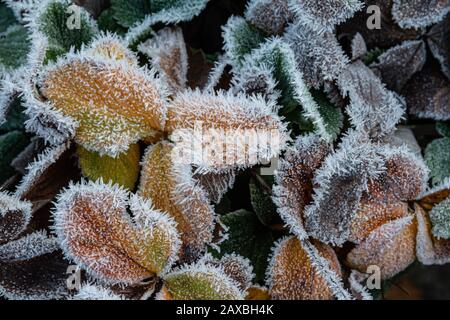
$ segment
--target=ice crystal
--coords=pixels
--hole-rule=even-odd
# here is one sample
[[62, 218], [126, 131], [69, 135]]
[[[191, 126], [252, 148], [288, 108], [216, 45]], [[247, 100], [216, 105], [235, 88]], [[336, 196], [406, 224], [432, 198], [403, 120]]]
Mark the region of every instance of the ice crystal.
[[393, 0], [392, 15], [396, 22], [403, 28], [423, 28], [438, 22], [442, 20], [450, 10], [450, 1], [446, 0], [416, 0], [412, 1], [402, 0]]
[[127, 300], [124, 296], [117, 294], [106, 288], [97, 285], [91, 284], [84, 284], [73, 298], [75, 300], [99, 300], [103, 301], [108, 300]]
[[352, 50], [352, 61], [356, 60], [361, 59], [366, 55], [368, 50], [367, 47], [366, 43], [362, 35], [361, 35], [358, 31], [352, 40], [351, 46]]
[[[95, 277], [114, 283], [137, 284], [146, 279], [166, 272], [176, 258], [179, 247], [179, 240], [174, 221], [163, 214], [153, 209], [151, 203], [127, 192], [115, 185], [93, 182], [83, 183], [76, 185], [71, 185], [59, 195], [53, 214], [55, 231], [58, 237], [58, 241], [68, 259], [72, 260], [84, 268]], [[128, 215], [127, 206], [134, 215], [133, 219]]]
[[194, 174], [194, 179], [198, 181], [199, 183], [207, 193], [210, 201], [214, 203], [219, 203], [224, 195], [229, 189], [233, 187], [235, 180], [236, 175], [234, 170], [227, 171], [216, 173], [212, 172], [204, 174], [200, 173]]
[[289, 0], [290, 7], [294, 12], [299, 20], [303, 23], [309, 25], [314, 30], [319, 32], [328, 31], [333, 31], [336, 25], [337, 25], [352, 17], [354, 13], [358, 11], [362, 8], [363, 4], [360, 0], [325, 0], [321, 1], [309, 0]]

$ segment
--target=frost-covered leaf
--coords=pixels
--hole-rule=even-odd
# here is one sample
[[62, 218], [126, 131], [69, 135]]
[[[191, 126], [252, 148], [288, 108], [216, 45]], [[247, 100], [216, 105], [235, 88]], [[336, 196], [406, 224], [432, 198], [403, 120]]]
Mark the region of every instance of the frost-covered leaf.
[[[273, 249], [273, 253], [267, 273], [267, 280], [269, 287], [270, 296], [275, 300], [329, 300], [334, 298], [333, 292], [328, 283], [324, 278], [299, 240], [293, 236], [279, 241]], [[319, 242], [314, 242], [318, 251], [329, 263], [331, 268], [337, 275], [341, 275], [341, 271], [339, 262], [332, 248]]]
[[424, 28], [440, 21], [450, 12], [450, 0], [417, 0], [413, 1], [405, 0], [393, 0], [392, 15], [396, 22], [403, 28]]
[[32, 214], [31, 207], [31, 203], [25, 201], [21, 201], [19, 198], [4, 192], [0, 192], [0, 244], [16, 239], [26, 228], [31, 219]]
[[450, 137], [444, 137], [433, 141], [428, 145], [425, 151], [425, 160], [430, 170], [430, 175], [432, 179], [433, 184], [437, 184], [444, 181], [446, 178], [450, 177]]
[[202, 259], [206, 259], [206, 264], [211, 265], [222, 268], [227, 276], [233, 280], [238, 284], [240, 289], [245, 290], [251, 286], [254, 277], [253, 270], [250, 260], [241, 256], [234, 254], [225, 254], [220, 260], [215, 259], [209, 255], [206, 256]]
[[273, 188], [273, 199], [278, 208], [278, 213], [294, 234], [303, 239], [308, 237], [304, 229], [304, 208], [312, 201], [313, 183], [313, 178], [316, 170], [319, 169], [326, 156], [330, 151], [330, 147], [326, 144], [320, 141], [316, 135], [300, 136], [293, 146], [288, 149], [280, 163], [275, 176], [276, 184]]
[[29, 51], [30, 43], [29, 38], [28, 40], [29, 35], [27, 29], [21, 25], [16, 24], [9, 27], [4, 32], [0, 33], [0, 67], [4, 67], [7, 69], [14, 69], [19, 67], [23, 65], [26, 61], [27, 55]]
[[48, 147], [33, 160], [26, 168], [26, 172], [21, 181], [16, 188], [15, 195], [23, 199], [33, 203], [33, 211], [52, 201], [56, 194], [71, 181], [79, 179], [79, 170], [73, 155], [73, 149], [70, 148], [70, 144], [64, 144], [56, 147]]
[[0, 296], [13, 300], [39, 300], [62, 299], [68, 296], [68, 292], [66, 282], [68, 275], [66, 274], [69, 263], [64, 260], [57, 243], [55, 239], [47, 236], [45, 232], [38, 231], [18, 240], [10, 242], [0, 247]]
[[238, 283], [226, 275], [223, 268], [216, 267], [206, 264], [203, 260], [195, 264], [182, 266], [166, 275], [164, 279], [164, 285], [160, 293], [158, 298], [164, 300], [244, 300], [244, 294], [239, 288]]
[[[192, 0], [188, 1], [184, 0], [151, 0], [151, 9], [152, 13], [147, 15], [145, 19], [140, 23], [133, 26], [125, 36], [126, 40], [131, 44], [137, 41], [142, 35], [147, 33], [151, 28], [154, 25], [158, 23], [169, 24], [176, 24], [180, 22], [192, 20], [192, 19], [203, 11], [210, 0]], [[127, 3], [128, 6], [128, 1], [122, 1]]]
[[101, 33], [94, 37], [89, 46], [86, 50], [86, 54], [90, 56], [99, 58], [100, 59], [105, 58], [109, 60], [121, 61], [125, 62], [131, 66], [138, 66], [138, 59], [136, 54], [132, 51], [128, 49], [126, 44], [121, 37], [111, 33], [107, 32], [108, 33]]
[[[179, 248], [179, 240], [174, 221], [165, 215], [153, 209], [151, 203], [122, 189], [116, 185], [90, 182], [76, 185], [71, 185], [59, 195], [53, 214], [55, 232], [67, 258], [75, 262], [95, 277], [114, 283], [138, 284], [147, 279], [166, 272], [176, 259]], [[132, 211], [134, 215], [132, 219], [126, 209]]]
[[223, 197], [228, 190], [233, 187], [235, 181], [236, 173], [232, 170], [216, 173], [213, 172], [204, 174], [198, 173], [194, 175], [194, 179], [197, 180], [202, 187], [207, 193], [210, 201], [217, 204], [221, 201]]
[[449, 63], [450, 59], [450, 18], [448, 17], [440, 23], [432, 27], [427, 34], [427, 42], [432, 53], [434, 57], [438, 60], [441, 65], [441, 69], [444, 74], [450, 79], [450, 67]]
[[45, 147], [45, 142], [41, 139], [37, 137], [33, 137], [28, 145], [11, 163], [12, 167], [18, 172], [24, 175], [27, 173], [29, 164], [42, 152], [44, 151]]
[[40, 32], [48, 39], [49, 49], [50, 51], [47, 56], [52, 60], [58, 56], [68, 51], [72, 47], [80, 49], [83, 44], [87, 44], [98, 31], [96, 23], [92, 18], [87, 11], [80, 7], [76, 9], [80, 11], [79, 20], [74, 22], [72, 2], [67, 0], [46, 0], [44, 4], [37, 7], [36, 12], [32, 18], [31, 24], [32, 28], [36, 28]]
[[228, 58], [230, 59], [233, 66], [238, 67], [244, 66], [243, 59], [246, 55], [250, 54], [252, 50], [257, 48], [264, 40], [264, 35], [259, 32], [256, 27], [253, 26], [246, 21], [241, 17], [232, 16], [223, 28], [224, 49]]
[[294, 51], [298, 68], [303, 74], [305, 80], [309, 87], [313, 87], [319, 89], [325, 80], [333, 81], [342, 73], [348, 62], [348, 59], [342, 49], [335, 36], [332, 32], [319, 33], [313, 30], [310, 26], [299, 23], [295, 23], [287, 28], [284, 38]]
[[102, 177], [103, 181], [110, 181], [115, 184], [118, 184], [127, 189], [134, 190], [139, 175], [140, 149], [137, 144], [132, 144], [126, 152], [119, 154], [118, 157], [114, 158], [107, 156], [101, 156], [95, 152], [91, 152], [80, 146], [77, 147], [77, 154], [79, 158], [79, 164], [83, 175], [94, 181]]
[[406, 41], [399, 45], [388, 50], [378, 57], [378, 62], [371, 65], [372, 70], [374, 70], [379, 74], [382, 81], [386, 84], [389, 89], [400, 93], [401, 91], [411, 77], [417, 72], [421, 70], [425, 63], [427, 58], [425, 41], [419, 40], [416, 41]]
[[353, 220], [351, 226], [351, 232], [349, 236], [349, 241], [356, 243], [360, 243], [369, 236], [371, 232], [385, 224], [396, 219], [409, 215], [407, 203], [402, 202], [390, 203], [385, 203], [381, 201], [372, 200], [372, 199], [363, 198], [359, 206], [358, 211]]
[[422, 157], [422, 150], [417, 140], [413, 131], [410, 127], [403, 126], [399, 126], [395, 132], [391, 136], [387, 138], [387, 143], [394, 147], [399, 147], [406, 146], [410, 152], [411, 152], [415, 155], [420, 158]]
[[139, 51], [145, 54], [152, 59], [152, 64], [157, 71], [161, 74], [163, 78], [167, 83], [172, 92], [175, 93], [186, 88], [187, 83], [188, 61], [186, 47], [182, 31], [180, 28], [174, 29], [166, 28], [157, 32], [155, 36], [139, 46]]
[[126, 28], [120, 25], [118, 21], [114, 18], [114, 9], [111, 7], [102, 12], [98, 17], [97, 20], [98, 26], [100, 30], [113, 32], [120, 35], [124, 35], [126, 32]]
[[111, 290], [107, 288], [98, 285], [88, 284], [84, 284], [76, 294], [73, 298], [73, 300], [90, 300], [88, 301], [97, 300], [104, 301], [123, 300], [127, 300], [124, 296], [116, 294]]
[[369, 236], [347, 254], [346, 262], [348, 266], [361, 272], [365, 273], [370, 265], [374, 265], [380, 268], [382, 280], [391, 278], [408, 267], [415, 259], [416, 229], [416, 223], [413, 216], [409, 215], [384, 224], [369, 234]]
[[179, 93], [169, 105], [165, 130], [171, 134], [171, 138], [175, 143], [176, 152], [179, 156], [174, 160], [182, 164], [191, 164], [196, 166], [200, 172], [215, 172], [237, 168], [244, 168], [269, 161], [280, 154], [289, 138], [286, 132], [286, 127], [278, 115], [274, 113], [272, 105], [260, 97], [239, 95], [234, 95], [230, 92], [205, 93], [189, 90]]
[[189, 261], [197, 257], [206, 249], [206, 245], [210, 243], [213, 239], [213, 233], [215, 222], [215, 215], [212, 207], [209, 203], [208, 196], [205, 190], [193, 179], [190, 165], [175, 165], [173, 157], [174, 155], [173, 145], [167, 142], [161, 142], [148, 148], [142, 162], [142, 167], [141, 178], [139, 188], [139, 195], [145, 198], [150, 199], [156, 208], [170, 215], [177, 223], [177, 228], [180, 234], [182, 242], [182, 247], [180, 253], [181, 258]]
[[277, 83], [277, 88], [281, 94], [279, 103], [283, 106], [282, 112], [286, 114], [293, 111], [301, 105], [302, 109], [302, 115], [307, 119], [312, 122], [315, 130], [324, 140], [332, 140], [333, 134], [321, 113], [321, 109], [309, 91], [302, 74], [297, 68], [294, 53], [290, 46], [279, 38], [272, 38], [256, 49], [249, 55], [247, 55], [243, 62], [244, 68], [253, 68], [253, 70], [263, 70], [272, 69], [274, 78]]
[[120, 25], [127, 28], [132, 26], [136, 23], [142, 21], [146, 15], [152, 13], [152, 2], [154, 1], [148, 0], [111, 0], [111, 5], [112, 15]]
[[363, 7], [363, 3], [358, 0], [324, 0], [320, 1], [312, 0], [288, 0], [291, 9], [296, 15], [298, 20], [307, 25], [314, 30], [319, 32], [328, 31], [334, 31], [335, 26], [350, 18]]
[[1, 153], [0, 162], [0, 184], [13, 175], [15, 172], [11, 164], [14, 159], [27, 145], [29, 141], [27, 137], [23, 132], [19, 131], [12, 131], [2, 135], [0, 135], [0, 155]]
[[352, 61], [356, 60], [361, 59], [366, 55], [368, 51], [367, 46], [364, 39], [362, 35], [359, 32], [353, 37], [351, 45], [352, 51]]
[[384, 158], [384, 170], [375, 178], [369, 179], [368, 184], [368, 193], [371, 199], [376, 199], [388, 203], [393, 203], [401, 201], [406, 201], [415, 199], [426, 190], [428, 179], [428, 169], [422, 158], [417, 157], [404, 147], [394, 148], [388, 146], [384, 146], [379, 150], [379, 154]]
[[338, 83], [343, 95], [350, 97], [350, 103], [347, 108], [347, 112], [350, 117], [351, 124], [359, 131], [365, 132], [375, 139], [379, 139], [390, 134], [394, 131], [397, 124], [403, 116], [405, 107], [403, 99], [393, 92], [387, 90], [378, 77], [374, 74], [372, 70], [366, 66], [361, 61], [357, 61], [347, 66], [338, 79]]
[[267, 267], [267, 261], [272, 245], [275, 240], [275, 235], [268, 229], [262, 225], [254, 213], [243, 210], [239, 210], [225, 215], [220, 218], [221, 223], [225, 226], [225, 231], [227, 235], [224, 241], [219, 244], [220, 252], [216, 255], [236, 254], [249, 259], [254, 269], [255, 277], [255, 282], [261, 282], [264, 278], [264, 274]]
[[41, 92], [52, 104], [53, 108], [74, 120], [78, 123], [75, 136], [76, 141], [88, 150], [98, 152], [102, 155], [114, 156], [127, 150], [129, 145], [163, 128], [165, 111], [165, 91], [154, 74], [130, 65], [125, 61], [119, 61], [88, 56], [85, 54], [73, 55], [68, 58], [48, 67], [42, 75], [40, 81]]
[[439, 238], [446, 239], [450, 239], [450, 197], [438, 204], [431, 210], [429, 214], [432, 226], [432, 232], [434, 237]]
[[367, 180], [372, 177], [377, 177], [383, 168], [383, 158], [377, 154], [377, 150], [370, 143], [364, 142], [359, 134], [351, 133], [343, 141], [337, 150], [326, 157], [322, 167], [316, 172], [313, 183], [314, 187], [313, 203], [305, 208], [305, 227], [310, 235], [324, 242], [339, 245], [343, 244], [348, 238], [352, 221], [356, 214], [363, 192], [366, 188]]
[[408, 104], [409, 113], [419, 118], [442, 120], [450, 120], [450, 82], [438, 69], [426, 65], [421, 72], [416, 73], [408, 83], [402, 93], [402, 94], [406, 99], [407, 106]]
[[363, 284], [361, 283], [367, 280], [368, 275], [360, 272], [356, 270], [352, 270], [348, 279], [351, 291], [357, 300], [373, 300], [373, 298], [368, 291], [368, 288]]
[[281, 35], [287, 25], [292, 19], [293, 15], [288, 6], [288, 0], [253, 0], [248, 2], [245, 14], [246, 20], [268, 35]]
[[430, 218], [421, 206], [415, 203], [415, 211], [417, 222], [416, 252], [418, 260], [425, 265], [431, 265], [436, 264], [440, 265], [450, 263], [450, 241], [447, 239], [443, 239], [435, 238], [432, 233], [432, 225], [430, 221]]
[[277, 82], [274, 76], [274, 70], [271, 68], [263, 66], [246, 65], [237, 72], [234, 75], [232, 79], [232, 90], [237, 93], [243, 93], [247, 95], [262, 95], [266, 101], [271, 101], [276, 102], [280, 97], [280, 90], [277, 89]]

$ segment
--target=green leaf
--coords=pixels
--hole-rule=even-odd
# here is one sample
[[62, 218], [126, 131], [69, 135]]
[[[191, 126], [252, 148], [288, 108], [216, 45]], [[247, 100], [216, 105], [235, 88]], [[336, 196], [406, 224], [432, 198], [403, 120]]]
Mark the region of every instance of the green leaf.
[[10, 25], [18, 23], [17, 22], [17, 21], [12, 10], [3, 3], [0, 3], [0, 33], [5, 32]]
[[4, 32], [0, 34], [0, 65], [4, 66], [8, 69], [14, 69], [19, 67], [26, 62], [28, 52], [29, 52], [30, 43], [29, 42], [27, 29], [21, 25], [17, 24], [11, 26]]
[[117, 21], [114, 17], [114, 10], [113, 8], [109, 8], [107, 9], [101, 13], [97, 20], [98, 25], [100, 30], [114, 32], [120, 35], [121, 35], [125, 34], [126, 30], [123, 26], [119, 25]]
[[340, 132], [343, 125], [344, 116], [340, 108], [334, 106], [329, 100], [323, 92], [319, 91], [314, 91], [314, 89], [312, 93], [315, 100], [319, 106], [319, 111], [324, 121], [327, 131], [331, 136], [336, 137], [338, 136]]
[[239, 300], [244, 298], [236, 282], [232, 281], [222, 270], [211, 265], [207, 265], [202, 262], [192, 265], [186, 265], [170, 273], [164, 277], [164, 284], [162, 296], [168, 300]]
[[147, 14], [152, 13], [150, 1], [148, 0], [111, 0], [111, 8], [113, 16], [116, 20], [120, 26], [127, 28], [131, 27], [136, 23], [143, 20]]
[[239, 67], [244, 57], [261, 44], [264, 40], [264, 35], [258, 31], [258, 29], [248, 23], [241, 17], [231, 17], [224, 28], [224, 35], [225, 49], [226, 53], [231, 60], [234, 67]]
[[450, 177], [450, 138], [445, 137], [445, 138], [438, 139], [431, 142], [427, 147], [425, 151], [425, 160], [430, 170], [430, 176], [434, 185], [444, 181], [445, 178]]
[[16, 98], [12, 103], [4, 124], [0, 126], [0, 132], [7, 132], [15, 130], [19, 130], [24, 131], [24, 123], [27, 119], [27, 116], [22, 112], [26, 109], [22, 106], [21, 100], [20, 98]]
[[47, 58], [52, 58], [68, 51], [72, 46], [76, 49], [80, 49], [82, 45], [89, 42], [97, 32], [97, 27], [95, 22], [85, 10], [80, 8], [80, 15], [79, 26], [70, 24], [76, 13], [70, 10], [71, 2], [65, 2], [63, 3], [55, 1], [50, 3], [38, 19], [38, 29], [48, 38], [50, 47], [52, 52]]
[[[262, 223], [267, 226], [269, 225], [278, 217], [277, 213], [277, 209], [271, 198], [271, 196], [268, 191], [264, 189], [254, 181], [251, 181], [249, 186], [250, 190], [251, 202], [253, 208], [257, 216]], [[266, 182], [271, 189], [273, 182], [273, 176], [266, 176], [262, 177]]]
[[0, 184], [2, 183], [10, 177], [16, 172], [10, 165], [12, 161], [29, 143], [27, 136], [23, 132], [19, 131], [13, 131], [0, 136]]
[[262, 283], [264, 279], [268, 263], [268, 258], [273, 244], [276, 239], [271, 230], [262, 225], [258, 218], [254, 213], [243, 210], [239, 210], [234, 212], [226, 214], [220, 218], [221, 222], [228, 228], [228, 238], [219, 245], [220, 249], [220, 253], [216, 252], [212, 252], [213, 256], [220, 257], [226, 254], [234, 253], [240, 255], [249, 259], [253, 265], [255, 274], [255, 281]]
[[450, 239], [450, 198], [447, 198], [432, 209], [429, 214], [432, 226], [433, 226], [432, 231], [433, 235], [438, 238]]
[[440, 135], [441, 135], [445, 137], [449, 137], [450, 139], [450, 124], [448, 123], [442, 122], [438, 122], [436, 125], [436, 129]]
[[98, 153], [89, 151], [79, 145], [77, 148], [77, 153], [79, 157], [79, 162], [83, 175], [94, 181], [100, 178], [105, 182], [111, 181], [124, 187], [130, 190], [134, 189], [139, 173], [140, 149], [137, 144], [134, 144], [129, 147], [128, 151], [120, 154], [115, 158], [107, 156], [100, 156]]

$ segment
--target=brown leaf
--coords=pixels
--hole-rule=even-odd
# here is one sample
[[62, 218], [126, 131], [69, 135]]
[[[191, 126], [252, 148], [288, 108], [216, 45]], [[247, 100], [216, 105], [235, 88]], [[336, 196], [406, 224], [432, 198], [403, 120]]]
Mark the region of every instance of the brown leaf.
[[400, 93], [402, 89], [411, 77], [417, 72], [421, 70], [425, 63], [427, 58], [426, 51], [426, 46], [424, 41], [420, 40], [418, 41], [406, 41], [399, 45], [390, 49], [384, 53], [378, 58], [378, 62], [371, 65], [372, 69], [380, 74], [382, 81], [386, 84], [389, 89]]
[[438, 120], [446, 120], [450, 119], [450, 82], [437, 67], [426, 65], [421, 72], [416, 73], [408, 83], [401, 94], [406, 98], [409, 111], [409, 113], [419, 118], [433, 119]]
[[450, 58], [450, 16], [449, 16], [438, 24], [432, 27], [427, 34], [427, 41], [431, 51], [434, 57], [438, 60], [441, 65], [441, 69], [444, 74], [450, 79], [450, 68], [449, 64]]

